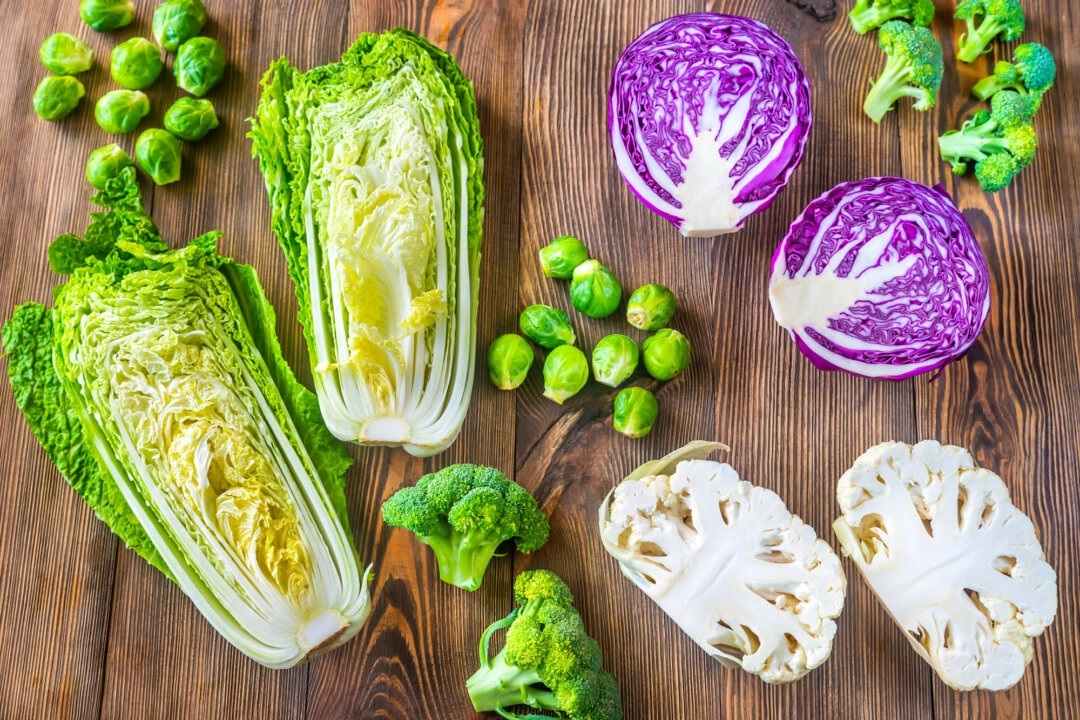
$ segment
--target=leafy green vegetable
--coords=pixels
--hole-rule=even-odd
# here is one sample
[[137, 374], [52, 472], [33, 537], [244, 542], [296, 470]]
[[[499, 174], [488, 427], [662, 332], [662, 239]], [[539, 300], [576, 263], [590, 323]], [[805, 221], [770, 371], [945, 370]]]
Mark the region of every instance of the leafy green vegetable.
[[211, 130], [218, 127], [219, 122], [214, 108], [210, 100], [181, 97], [167, 110], [164, 119], [165, 129], [178, 138], [191, 142], [200, 140]]
[[621, 287], [614, 275], [596, 260], [589, 260], [578, 265], [573, 271], [570, 292], [571, 303], [576, 310], [590, 317], [601, 318], [609, 316], [617, 309], [621, 299]]
[[543, 366], [544, 388], [544, 396], [561, 405], [567, 399], [578, 393], [585, 385], [589, 376], [589, 365], [584, 353], [578, 348], [571, 345], [562, 345], [552, 350], [548, 355]]
[[88, 157], [85, 174], [88, 181], [93, 187], [99, 190], [104, 190], [108, 181], [120, 174], [123, 169], [134, 165], [132, 159], [115, 143], [98, 148], [90, 153]]
[[480, 587], [487, 568], [500, 545], [512, 540], [518, 552], [529, 553], [541, 547], [548, 539], [550, 523], [531, 495], [496, 469], [472, 464], [455, 464], [421, 477], [414, 486], [400, 489], [383, 504], [382, 515], [388, 525], [409, 530], [434, 550], [442, 581], [472, 591]]
[[143, 92], [136, 90], [113, 90], [103, 95], [95, 105], [95, 120], [100, 127], [107, 132], [114, 134], [125, 134], [134, 131], [138, 124], [150, 112], [150, 104], [148, 96]]
[[140, 169], [147, 173], [157, 185], [163, 185], [179, 180], [181, 169], [181, 150], [178, 140], [171, 134], [164, 130], [156, 128], [150, 128], [141, 133], [136, 143], [136, 161]]
[[654, 283], [639, 287], [631, 294], [627, 304], [627, 320], [629, 324], [639, 329], [649, 332], [657, 330], [667, 325], [674, 317], [676, 310], [676, 301], [673, 293], [664, 285]]
[[131, 23], [135, 15], [135, 7], [132, 0], [81, 0], [79, 7], [81, 17], [86, 24], [93, 29], [100, 32], [106, 32], [126, 26]]
[[176, 51], [183, 43], [197, 35], [207, 20], [207, 12], [202, 0], [166, 0], [155, 9], [152, 19], [152, 34], [160, 46], [167, 51]]
[[36, 89], [33, 98], [33, 107], [36, 114], [43, 119], [49, 121], [55, 121], [67, 116], [76, 108], [80, 100], [85, 94], [85, 90], [81, 82], [72, 76], [48, 76], [42, 80]]
[[263, 79], [263, 91], [250, 136], [268, 187], [273, 224], [295, 284], [316, 387], [328, 426], [337, 437], [364, 444], [401, 445], [415, 455], [431, 455], [449, 446], [458, 434], [468, 408], [476, 363], [475, 343], [483, 195], [481, 142], [473, 90], [450, 56], [407, 30], [395, 30], [380, 34], [363, 34], [338, 62], [301, 74], [283, 58], [273, 63]]
[[46, 69], [57, 75], [75, 75], [89, 70], [93, 61], [93, 51], [84, 41], [70, 34], [60, 32], [49, 36], [42, 45], [39, 51], [39, 58]]
[[225, 53], [217, 42], [207, 37], [194, 37], [181, 44], [172, 67], [178, 86], [196, 96], [201, 97], [220, 82], [224, 76], [226, 61]]
[[116, 83], [130, 90], [143, 90], [155, 82], [164, 67], [158, 47], [145, 38], [134, 37], [116, 46], [111, 54], [110, 74]]
[[639, 357], [639, 350], [636, 342], [627, 336], [620, 334], [611, 334], [601, 339], [593, 349], [591, 356], [594, 377], [598, 382], [611, 387], [616, 387], [629, 378], [637, 368]]
[[691, 360], [691, 349], [689, 341], [683, 334], [676, 330], [669, 328], [663, 328], [645, 340], [642, 345], [642, 354], [643, 362], [647, 371], [653, 378], [663, 381], [672, 379], [688, 367]]
[[587, 248], [581, 240], [572, 236], [560, 236], [539, 251], [538, 255], [544, 274], [549, 277], [560, 279], [570, 279], [573, 275], [574, 268], [589, 259]]
[[635, 387], [628, 387], [619, 392], [614, 402], [613, 415], [613, 426], [615, 430], [628, 437], [639, 438], [646, 436], [652, 429], [658, 414], [658, 404], [654, 394], [645, 388]]
[[488, 352], [488, 369], [491, 382], [498, 388], [504, 390], [514, 389], [520, 386], [525, 380], [534, 360], [534, 352], [525, 339], [518, 335], [511, 333], [500, 336], [490, 344]]
[[219, 232], [208, 233], [178, 250], [169, 250], [142, 206], [133, 168], [127, 168], [93, 199], [111, 211], [93, 214], [84, 238], [63, 234], [48, 249], [52, 268], [71, 277], [57, 289], [52, 311], [33, 303], [20, 306], [1, 332], [16, 402], [51, 460], [93, 510], [126, 544], [173, 580], [219, 632], [245, 654], [269, 667], [289, 667], [314, 652], [343, 642], [357, 632], [369, 612], [366, 574], [361, 571], [349, 529], [344, 497], [344, 475], [352, 459], [324, 429], [314, 397], [296, 381], [281, 354], [274, 332], [275, 317], [253, 270], [216, 253]]
[[519, 318], [519, 328], [525, 336], [542, 347], [550, 349], [563, 345], [574, 345], [576, 341], [576, 336], [565, 311], [542, 304], [534, 304], [524, 309]]

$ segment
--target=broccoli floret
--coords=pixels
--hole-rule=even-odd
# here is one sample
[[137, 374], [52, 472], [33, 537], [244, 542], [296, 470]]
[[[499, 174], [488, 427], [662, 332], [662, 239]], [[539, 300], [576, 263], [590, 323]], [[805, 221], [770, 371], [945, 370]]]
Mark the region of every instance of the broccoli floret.
[[988, 99], [1000, 90], [1009, 89], [1039, 98], [1053, 85], [1056, 73], [1055, 61], [1050, 51], [1045, 47], [1037, 43], [1024, 43], [1015, 49], [1013, 62], [999, 61], [995, 66], [994, 73], [976, 83], [972, 89], [972, 94], [982, 100]]
[[864, 104], [864, 111], [875, 122], [879, 122], [900, 97], [915, 97], [914, 108], [921, 111], [927, 110], [935, 104], [943, 73], [942, 47], [928, 28], [915, 27], [903, 21], [893, 20], [882, 25], [879, 34], [879, 44], [887, 56], [887, 63], [883, 72], [873, 84]]
[[[986, 51], [993, 40], [999, 36], [1006, 42], [1012, 42], [1019, 38], [1025, 28], [1024, 12], [1018, 0], [964, 0], [955, 7], [955, 18], [966, 21], [967, 31], [959, 39], [957, 58], [964, 62], [971, 63], [981, 54]], [[983, 21], [976, 26], [975, 21], [981, 17]]]
[[933, 0], [857, 0], [853, 8], [849, 13], [849, 19], [854, 30], [860, 34], [864, 34], [870, 30], [878, 27], [888, 21], [896, 19], [908, 19], [913, 25], [928, 26], [932, 21], [935, 9]]
[[518, 551], [528, 553], [541, 547], [548, 538], [550, 524], [533, 497], [524, 489], [493, 468], [467, 464], [456, 464], [421, 477], [415, 486], [403, 488], [387, 499], [382, 508], [383, 518], [388, 525], [409, 530], [434, 550], [439, 567], [440, 577], [444, 582], [472, 591], [479, 587], [492, 557], [503, 542], [513, 540]]
[[980, 111], [962, 125], [960, 129], [947, 132], [939, 138], [939, 148], [942, 158], [951, 164], [954, 173], [963, 175], [973, 163], [976, 177], [984, 191], [996, 192], [1009, 185], [1017, 173], [1032, 162], [1037, 146], [1037, 138], [1031, 119], [1034, 110], [1030, 99], [1010, 90], [1003, 90], [991, 97], [992, 112]]
[[[601, 669], [601, 654], [598, 644], [586, 632], [568, 588], [558, 576], [546, 569], [522, 572], [515, 581], [515, 598], [518, 605], [507, 617], [492, 624], [482, 636], [479, 649], [480, 667], [465, 683], [477, 712], [492, 711], [509, 720], [531, 720], [542, 716], [517, 714], [507, 709], [519, 705], [556, 712], [558, 716], [578, 720], [619, 720], [623, 715], [617, 684], [612, 676]], [[507, 629], [505, 646], [493, 657], [488, 654], [491, 635], [499, 629]]]

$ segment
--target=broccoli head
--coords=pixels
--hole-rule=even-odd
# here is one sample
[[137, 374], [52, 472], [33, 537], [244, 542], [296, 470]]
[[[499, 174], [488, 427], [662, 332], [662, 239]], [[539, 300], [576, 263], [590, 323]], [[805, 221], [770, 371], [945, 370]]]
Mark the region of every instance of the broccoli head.
[[[987, 50], [991, 42], [999, 35], [1005, 42], [1012, 42], [1019, 38], [1025, 27], [1024, 11], [1018, 0], [964, 0], [955, 7], [955, 17], [966, 22], [967, 30], [959, 39], [957, 58], [963, 62], [970, 63]], [[976, 25], [977, 18], [981, 18], [981, 22]]]
[[383, 518], [388, 525], [408, 529], [435, 552], [442, 581], [472, 591], [479, 587], [492, 557], [503, 542], [513, 540], [518, 551], [528, 553], [541, 547], [548, 538], [550, 524], [533, 497], [524, 489], [493, 468], [467, 464], [456, 464], [421, 477], [415, 486], [403, 488], [386, 500], [382, 507]]
[[935, 9], [933, 0], [857, 0], [849, 15], [849, 19], [854, 30], [860, 34], [864, 34], [888, 21], [898, 19], [908, 19], [913, 25], [926, 26], [931, 25]]
[[942, 158], [951, 164], [953, 172], [963, 175], [973, 164], [976, 178], [986, 192], [996, 192], [1009, 185], [1017, 173], [1032, 162], [1037, 146], [1037, 137], [1031, 120], [1034, 110], [1032, 99], [1010, 90], [1002, 90], [991, 98], [991, 112], [979, 111], [958, 129], [947, 132], [939, 138], [939, 150]]
[[1043, 45], [1036, 43], [1026, 43], [1016, 47], [1013, 62], [999, 61], [995, 66], [993, 74], [977, 82], [972, 89], [972, 94], [982, 100], [986, 100], [1000, 90], [1009, 89], [1039, 98], [1053, 85], [1056, 73], [1056, 64], [1050, 51]]
[[915, 99], [914, 108], [921, 111], [927, 110], [935, 104], [943, 73], [942, 47], [928, 28], [913, 26], [904, 21], [892, 20], [882, 25], [879, 34], [879, 46], [885, 51], [887, 58], [885, 69], [873, 84], [864, 104], [864, 111], [875, 122], [879, 122], [900, 97], [911, 97]]
[[[492, 711], [509, 720], [530, 720], [542, 716], [517, 714], [507, 709], [519, 705], [555, 712], [572, 720], [619, 720], [623, 714], [617, 683], [611, 675], [601, 669], [601, 652], [597, 643], [587, 634], [568, 587], [558, 576], [546, 569], [519, 573], [514, 588], [517, 607], [505, 618], [492, 624], [482, 635], [479, 649], [480, 667], [465, 683], [477, 712]], [[505, 646], [494, 656], [489, 655], [490, 638], [499, 629], [506, 629]]]

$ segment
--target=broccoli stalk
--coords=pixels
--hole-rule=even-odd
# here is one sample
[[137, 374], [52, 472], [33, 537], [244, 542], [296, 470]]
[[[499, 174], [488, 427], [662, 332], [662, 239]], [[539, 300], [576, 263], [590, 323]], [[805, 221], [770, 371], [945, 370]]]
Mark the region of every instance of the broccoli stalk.
[[513, 540], [518, 551], [528, 553], [545, 544], [549, 533], [548, 520], [529, 493], [493, 468], [464, 464], [456, 464], [424, 476], [412, 487], [403, 488], [387, 499], [382, 508], [383, 518], [388, 525], [409, 530], [434, 551], [439, 566], [440, 580], [473, 592], [479, 587], [489, 563], [502, 543]]
[[864, 104], [864, 111], [875, 122], [879, 122], [900, 97], [915, 97], [914, 109], [925, 111], [934, 105], [943, 74], [942, 51], [940, 44], [929, 29], [922, 27], [915, 27], [903, 21], [893, 20], [884, 24], [879, 31], [879, 44], [887, 56], [886, 68], [873, 84]]
[[864, 34], [888, 21], [896, 19], [908, 19], [913, 25], [928, 26], [932, 21], [935, 9], [933, 0], [857, 0], [848, 17], [854, 30], [860, 34]]
[[[966, 21], [967, 31], [959, 39], [957, 58], [963, 62], [970, 63], [987, 50], [991, 42], [999, 35], [1005, 42], [1012, 42], [1019, 38], [1025, 27], [1024, 11], [1018, 0], [964, 0], [956, 6], [954, 17]], [[982, 22], [976, 25], [975, 20], [982, 17]]]
[[[480, 667], [465, 684], [477, 712], [493, 711], [510, 720], [530, 720], [540, 716], [516, 714], [506, 708], [521, 705], [555, 712], [573, 720], [618, 720], [623, 716], [617, 685], [613, 677], [601, 669], [601, 654], [597, 642], [587, 635], [568, 588], [554, 573], [546, 570], [522, 572], [515, 581], [515, 599], [519, 606], [505, 618], [490, 625], [482, 635], [479, 648]], [[492, 634], [506, 628], [506, 644], [495, 656], [489, 656], [489, 646]]]
[[994, 95], [991, 100], [992, 112], [980, 111], [962, 125], [960, 129], [947, 132], [939, 138], [939, 150], [942, 158], [951, 164], [953, 172], [961, 175], [966, 173], [970, 165], [974, 164], [976, 178], [986, 192], [996, 192], [1006, 187], [1020, 170], [1032, 162], [1037, 146], [1037, 138], [1031, 120], [1034, 110], [1032, 100], [1007, 89]]
[[1001, 61], [996, 63], [993, 74], [977, 82], [972, 89], [972, 94], [981, 100], [986, 100], [1002, 89], [1007, 89], [1039, 97], [1054, 84], [1056, 72], [1055, 61], [1050, 51], [1044, 46], [1037, 43], [1024, 43], [1015, 49], [1013, 62]]

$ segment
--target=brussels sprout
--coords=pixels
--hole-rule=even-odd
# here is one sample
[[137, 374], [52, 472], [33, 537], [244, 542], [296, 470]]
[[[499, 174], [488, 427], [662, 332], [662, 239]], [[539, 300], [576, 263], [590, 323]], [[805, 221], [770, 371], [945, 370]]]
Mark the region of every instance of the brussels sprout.
[[124, 134], [132, 132], [140, 122], [150, 111], [150, 104], [148, 96], [141, 91], [123, 90], [115, 90], [107, 93], [98, 100], [95, 107], [95, 118], [99, 126], [107, 132], [114, 134]]
[[93, 61], [93, 51], [87, 44], [80, 39], [67, 33], [58, 32], [48, 37], [42, 45], [39, 51], [39, 56], [44, 67], [54, 74], [63, 76], [79, 74], [90, 69]]
[[631, 438], [640, 438], [648, 435], [652, 429], [658, 413], [658, 405], [653, 393], [646, 389], [638, 387], [629, 387], [620, 391], [615, 398], [613, 414], [613, 425], [616, 431]]
[[145, 38], [134, 37], [118, 45], [112, 50], [110, 73], [115, 82], [130, 90], [141, 90], [151, 85], [161, 73], [163, 65], [158, 47]]
[[613, 334], [605, 337], [599, 341], [592, 351], [592, 365], [594, 378], [599, 382], [612, 387], [616, 387], [629, 378], [636, 369], [639, 359], [639, 348], [633, 339], [621, 334]]
[[690, 364], [691, 356], [691, 350], [689, 341], [683, 334], [676, 330], [669, 328], [663, 328], [645, 340], [642, 346], [643, 361], [647, 371], [653, 378], [663, 381], [672, 379], [685, 369]]
[[584, 354], [579, 348], [569, 345], [558, 346], [548, 354], [543, 367], [544, 387], [544, 396], [560, 404], [580, 391], [586, 384], [589, 374], [588, 362]]
[[69, 76], [48, 76], [42, 80], [36, 89], [33, 98], [33, 107], [38, 116], [47, 121], [53, 121], [61, 119], [73, 111], [85, 93], [83, 85], [76, 78]]
[[575, 268], [582, 263], [589, 259], [587, 248], [580, 239], [572, 236], [560, 236], [539, 251], [539, 258], [544, 274], [549, 277], [561, 279], [570, 279]]
[[135, 15], [135, 7], [132, 0], [81, 0], [79, 7], [80, 14], [84, 22], [93, 29], [100, 32], [106, 32], [126, 26], [131, 23]]
[[125, 168], [133, 166], [133, 161], [117, 144], [113, 143], [96, 149], [88, 156], [85, 174], [89, 183], [96, 189], [103, 190], [109, 180], [117, 176]]
[[570, 292], [571, 303], [576, 310], [590, 317], [601, 318], [609, 316], [618, 308], [621, 298], [621, 286], [610, 271], [605, 268], [596, 260], [589, 260], [578, 265], [573, 271]]
[[491, 343], [488, 352], [488, 369], [491, 382], [498, 388], [504, 390], [516, 389], [526, 378], [534, 359], [534, 352], [525, 339], [518, 335], [510, 333], [501, 336]]
[[176, 51], [180, 45], [197, 35], [207, 20], [206, 8], [201, 0], [166, 0], [155, 9], [152, 20], [152, 34], [160, 46], [168, 51]]
[[198, 97], [204, 95], [222, 79], [226, 62], [224, 51], [216, 41], [207, 37], [194, 37], [183, 43], [178, 50], [173, 69], [179, 87]]
[[162, 129], [150, 128], [141, 133], [136, 143], [136, 161], [139, 167], [152, 178], [156, 185], [162, 185], [177, 181], [180, 177], [181, 161], [181, 154], [179, 142], [174, 136]]
[[673, 294], [666, 286], [659, 284], [648, 284], [638, 288], [631, 294], [627, 304], [627, 320], [629, 324], [639, 329], [649, 332], [657, 330], [667, 325], [674, 316], [676, 309], [676, 302]]
[[576, 337], [567, 315], [564, 311], [542, 304], [536, 304], [528, 307], [522, 312], [519, 321], [519, 328], [525, 336], [540, 346], [550, 349], [563, 345], [575, 345]]
[[201, 139], [211, 130], [219, 126], [219, 122], [212, 103], [208, 100], [183, 97], [175, 102], [167, 111], [164, 117], [164, 125], [166, 130], [183, 140], [190, 141], [197, 141]]

